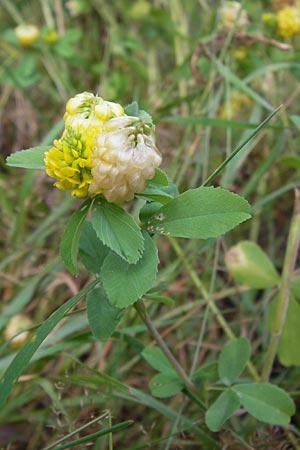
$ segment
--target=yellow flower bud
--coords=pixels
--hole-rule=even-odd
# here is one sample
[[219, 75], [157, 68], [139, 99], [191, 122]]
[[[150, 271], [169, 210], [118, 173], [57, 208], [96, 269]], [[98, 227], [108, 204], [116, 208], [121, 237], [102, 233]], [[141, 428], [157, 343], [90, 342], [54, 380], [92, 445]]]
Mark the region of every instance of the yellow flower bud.
[[52, 29], [45, 30], [42, 36], [42, 39], [46, 42], [50, 44], [51, 44], [57, 41], [58, 39], [58, 34], [56, 30]]
[[66, 105], [66, 111], [64, 117], [65, 123], [65, 127], [73, 126], [76, 124], [80, 124], [88, 126], [92, 124], [95, 126], [101, 126], [102, 123], [113, 117], [124, 115], [124, 110], [119, 104], [111, 102], [105, 101], [100, 97], [88, 92], [83, 92], [70, 99]]
[[286, 37], [291, 37], [300, 32], [300, 10], [298, 7], [294, 7], [286, 7], [280, 10], [277, 14], [278, 27], [277, 32], [279, 36]]
[[125, 116], [109, 119], [103, 126], [102, 132], [97, 135], [96, 139], [96, 143], [92, 153], [92, 181], [89, 187], [89, 194], [95, 194], [102, 193], [105, 198], [110, 202], [121, 202], [130, 200], [134, 197], [134, 193], [140, 193], [144, 191], [146, 180], [151, 179], [154, 175], [155, 169], [161, 164], [161, 157], [155, 143], [154, 134], [153, 129], [147, 125], [137, 117]]
[[17, 39], [21, 44], [25, 46], [29, 46], [36, 42], [39, 36], [39, 30], [37, 26], [27, 24], [29, 25], [19, 25], [19, 26], [15, 28], [15, 35]]

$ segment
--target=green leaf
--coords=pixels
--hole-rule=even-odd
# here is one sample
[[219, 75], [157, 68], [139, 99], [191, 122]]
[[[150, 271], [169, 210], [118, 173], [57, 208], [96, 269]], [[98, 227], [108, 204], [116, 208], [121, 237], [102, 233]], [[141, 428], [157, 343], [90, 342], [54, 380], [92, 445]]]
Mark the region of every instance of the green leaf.
[[19, 351], [7, 369], [2, 378], [0, 386], [0, 408], [2, 408], [20, 375], [29, 363], [32, 357], [39, 347], [49, 334], [57, 325], [64, 316], [82, 297], [90, 292], [96, 285], [99, 282], [96, 280], [83, 289], [77, 294], [66, 302], [47, 318], [33, 335]]
[[294, 297], [299, 300], [300, 300], [300, 274], [296, 275], [294, 275], [291, 279], [291, 292]]
[[93, 335], [98, 339], [106, 339], [112, 335], [120, 319], [122, 312], [122, 310], [111, 305], [108, 300], [105, 292], [102, 287], [97, 287], [91, 291], [87, 297], [86, 303], [87, 307], [87, 313], [89, 322]]
[[220, 430], [225, 422], [229, 419], [240, 406], [240, 401], [238, 395], [230, 389], [223, 392], [217, 399], [209, 408], [206, 413], [205, 418], [206, 424], [210, 430], [216, 432]]
[[242, 384], [233, 386], [232, 388], [237, 394], [243, 407], [251, 414], [259, 420], [268, 423], [275, 425], [281, 425], [283, 426], [288, 424], [291, 416], [295, 413], [295, 406], [293, 401], [289, 395], [283, 390], [277, 386], [267, 383], [250, 383], [248, 384]]
[[134, 264], [140, 259], [143, 253], [144, 245], [144, 240], [140, 229], [132, 217], [119, 206], [113, 203], [108, 203], [103, 197], [97, 197], [92, 205], [91, 218], [92, 225], [99, 239], [119, 256], [129, 263]]
[[218, 366], [216, 362], [212, 362], [204, 364], [200, 367], [194, 372], [192, 376], [192, 380], [198, 384], [199, 383], [208, 382], [213, 383], [217, 383], [219, 379], [218, 368]]
[[175, 372], [165, 372], [156, 375], [151, 379], [149, 385], [151, 392], [155, 397], [164, 398], [170, 397], [175, 395], [181, 391], [184, 387], [184, 383], [180, 380]]
[[227, 385], [231, 385], [239, 376], [244, 369], [249, 358], [251, 353], [251, 347], [249, 341], [244, 337], [239, 337], [241, 338], [232, 339], [227, 342], [224, 346], [220, 354], [218, 361], [218, 370], [220, 379], [223, 383]]
[[143, 358], [147, 361], [149, 365], [155, 369], [160, 372], [168, 372], [172, 371], [176, 373], [174, 369], [172, 367], [169, 361], [161, 349], [157, 347], [152, 347], [148, 346], [150, 347], [145, 347], [141, 354]]
[[158, 210], [147, 222], [147, 227], [149, 232], [157, 234], [164, 234], [179, 237], [201, 239], [205, 239], [218, 236], [228, 231], [240, 223], [250, 218], [250, 206], [246, 200], [233, 193], [220, 188], [208, 187], [201, 187], [196, 189], [187, 191], [176, 197]]
[[[299, 304], [292, 296], [290, 299], [285, 323], [280, 337], [277, 351], [279, 360], [281, 364], [287, 367], [292, 366], [300, 366], [300, 354], [299, 350], [300, 336], [300, 308]], [[272, 331], [272, 323], [273, 323], [279, 299], [278, 294], [272, 301], [269, 306], [268, 315], [268, 328]]]
[[102, 265], [106, 257], [110, 251], [108, 247], [103, 244], [97, 236], [95, 231], [91, 223], [86, 220], [83, 225], [80, 237], [79, 244], [79, 254], [80, 258], [86, 269], [96, 274], [99, 274]]
[[153, 120], [150, 114], [143, 110], [139, 109], [139, 106], [137, 102], [135, 101], [125, 107], [125, 113], [130, 116], [133, 116], [138, 117], [142, 120], [147, 124], [151, 126], [153, 126]]
[[129, 264], [111, 251], [107, 257], [106, 257], [100, 272], [100, 277], [111, 304], [119, 308], [124, 308], [134, 303], [152, 287], [156, 277], [158, 262], [157, 248], [148, 234], [144, 231], [145, 245], [145, 249], [141, 259], [135, 264]]
[[47, 146], [41, 146], [23, 150], [19, 151], [8, 156], [6, 160], [8, 166], [10, 166], [31, 169], [44, 169], [45, 166], [44, 161], [44, 153], [51, 147]]
[[155, 184], [156, 185], [165, 186], [165, 187], [169, 186], [169, 182], [168, 175], [162, 170], [158, 168], [155, 169], [155, 174], [153, 178], [147, 181], [146, 186], [151, 186]]
[[64, 232], [61, 239], [60, 248], [60, 254], [67, 268], [73, 275], [77, 274], [77, 257], [79, 244], [80, 232], [89, 210], [92, 200], [88, 199], [81, 204], [81, 205], [73, 214], [66, 225]]
[[169, 297], [162, 295], [157, 294], [148, 292], [150, 293], [145, 294], [144, 296], [146, 300], [148, 300], [163, 303], [169, 305], [174, 305], [174, 300]]
[[255, 289], [262, 289], [275, 286], [280, 282], [280, 278], [271, 261], [258, 245], [250, 241], [241, 241], [240, 243], [228, 250], [225, 257], [225, 261], [228, 268], [234, 279], [240, 283]]

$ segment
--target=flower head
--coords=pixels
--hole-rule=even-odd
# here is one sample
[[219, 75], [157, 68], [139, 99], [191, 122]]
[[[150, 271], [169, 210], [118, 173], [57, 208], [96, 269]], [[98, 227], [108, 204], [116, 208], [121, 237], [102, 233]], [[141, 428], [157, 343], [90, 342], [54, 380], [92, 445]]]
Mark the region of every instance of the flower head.
[[155, 168], [161, 164], [161, 157], [155, 144], [153, 127], [147, 124], [139, 118], [125, 115], [124, 110], [120, 104], [106, 101], [88, 92], [84, 92], [67, 101], [65, 116], [65, 129], [61, 138], [54, 141], [54, 145], [45, 154], [45, 163], [46, 173], [51, 177], [56, 179], [55, 186], [62, 190], [70, 190], [72, 195], [78, 197], [93, 196], [101, 193], [110, 202], [120, 202], [132, 199], [135, 193], [141, 193], [145, 188], [146, 181], [154, 176]]
[[151, 179], [154, 175], [155, 169], [161, 164], [161, 156], [155, 144], [153, 129], [137, 117], [126, 116], [111, 119], [104, 124], [102, 132], [97, 135], [96, 139], [96, 143], [92, 153], [92, 181], [88, 190], [92, 194], [102, 193], [109, 202], [118, 202], [127, 201], [133, 198], [135, 193], [140, 193], [144, 191], [146, 180]]
[[231, 28], [235, 22], [236, 28], [244, 28], [248, 23], [248, 16], [246, 10], [242, 9], [240, 12], [241, 6], [240, 2], [234, 1], [225, 1], [223, 5], [220, 10], [220, 23], [222, 27], [227, 28]]
[[29, 46], [36, 42], [39, 37], [39, 30], [37, 26], [28, 24], [22, 24], [24, 25], [20, 25], [15, 28], [15, 35], [17, 39], [21, 44], [25, 46]]
[[278, 35], [285, 37], [291, 37], [296, 34], [300, 32], [300, 10], [298, 7], [288, 6], [279, 11], [277, 14], [278, 29], [277, 30]]

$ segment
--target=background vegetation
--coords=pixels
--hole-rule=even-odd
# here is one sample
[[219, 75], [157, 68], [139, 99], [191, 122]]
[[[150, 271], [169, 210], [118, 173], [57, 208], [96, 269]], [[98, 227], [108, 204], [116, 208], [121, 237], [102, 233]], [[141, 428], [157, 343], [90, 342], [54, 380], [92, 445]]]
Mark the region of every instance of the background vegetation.
[[[11, 340], [22, 328], [31, 332], [61, 305], [89, 282], [89, 275], [82, 266], [76, 279], [67, 272], [58, 256], [59, 241], [68, 217], [79, 203], [65, 193], [52, 188], [52, 182], [44, 173], [8, 168], [4, 160], [11, 152], [41, 144], [49, 145], [63, 128], [62, 118], [66, 101], [79, 92], [88, 91], [124, 105], [134, 100], [151, 113], [157, 125], [157, 143], [163, 156], [163, 168], [175, 181], [181, 191], [198, 186], [273, 109], [283, 103], [281, 111], [226, 167], [214, 183], [246, 197], [252, 206], [252, 219], [218, 240], [199, 241], [171, 240], [161, 236], [157, 241], [161, 261], [158, 286], [174, 303], [149, 302], [149, 311], [163, 337], [187, 372], [193, 367], [215, 362], [230, 333], [249, 338], [252, 348], [252, 363], [257, 373], [261, 374], [269, 341], [266, 310], [276, 288], [249, 286], [231, 270], [229, 249], [244, 239], [257, 243], [269, 257], [280, 274], [282, 269], [294, 202], [294, 189], [299, 179], [300, 112], [299, 103], [300, 34], [283, 32], [278, 29], [278, 14], [285, 7], [298, 2], [284, 1], [245, 1], [240, 3], [247, 13], [247, 20], [240, 21], [241, 16], [226, 25], [221, 16], [222, 1], [197, 0], [68, 0], [1, 0], [0, 138], [1, 152], [0, 192], [1, 205], [0, 268], [2, 301], [0, 318], [1, 338], [0, 372], [5, 370], [24, 341], [25, 334]], [[300, 417], [297, 411], [289, 428], [271, 427], [242, 414], [231, 419], [231, 428], [212, 434], [212, 442], [206, 442], [201, 434], [204, 418], [194, 404], [184, 400], [182, 394], [166, 399], [156, 399], [151, 395], [148, 384], [155, 372], [141, 355], [143, 348], [151, 343], [148, 333], [133, 309], [125, 315], [111, 340], [97, 341], [90, 332], [83, 299], [69, 315], [63, 319], [43, 344], [20, 379], [6, 405], [0, 413], [0, 446], [5, 449], [27, 449], [66, 448], [53, 443], [71, 434], [70, 439], [77, 439], [118, 424], [124, 428], [102, 437], [96, 436], [75, 448], [114, 449], [271, 448], [298, 448]], [[297, 344], [300, 338], [296, 325], [288, 324], [292, 332], [293, 355], [287, 360], [283, 357], [273, 365], [271, 381], [291, 393], [298, 407], [300, 383]], [[23, 23], [37, 25], [41, 34], [31, 45], [23, 45], [15, 35], [15, 27]], [[294, 272], [294, 296], [299, 298], [299, 269]], [[204, 391], [211, 402], [213, 395], [208, 381]], [[205, 308], [213, 300], [219, 309]], [[246, 370], [243, 375], [246, 380], [254, 375]]]

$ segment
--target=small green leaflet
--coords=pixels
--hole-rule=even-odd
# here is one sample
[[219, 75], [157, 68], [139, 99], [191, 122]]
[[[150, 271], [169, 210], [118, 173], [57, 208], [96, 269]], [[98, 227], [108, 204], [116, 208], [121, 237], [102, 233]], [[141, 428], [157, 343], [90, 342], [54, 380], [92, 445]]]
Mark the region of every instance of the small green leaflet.
[[206, 424], [210, 430], [215, 432], [219, 431], [222, 427], [226, 420], [230, 418], [240, 406], [240, 401], [238, 395], [230, 389], [223, 392], [209, 408], [206, 413], [205, 420]]
[[8, 156], [6, 161], [8, 166], [30, 169], [44, 169], [45, 166], [44, 161], [44, 153], [52, 147], [48, 146], [39, 146], [32, 148], [28, 149], [19, 151]]
[[143, 255], [136, 264], [130, 264], [111, 251], [105, 259], [101, 268], [100, 277], [109, 300], [111, 304], [119, 308], [125, 308], [137, 301], [143, 295], [151, 289], [156, 278], [158, 262], [157, 248], [148, 234], [144, 231], [145, 245], [145, 249]]
[[122, 312], [122, 310], [111, 305], [108, 300], [105, 292], [102, 287], [97, 287], [90, 292], [87, 297], [86, 303], [87, 307], [87, 313], [89, 322], [93, 335], [98, 339], [106, 339], [110, 337], [113, 333], [120, 319]]
[[233, 389], [239, 397], [241, 405], [252, 415], [259, 420], [275, 425], [288, 425], [290, 418], [295, 412], [295, 406], [293, 401], [289, 395], [283, 390], [277, 386], [269, 383], [250, 383], [248, 384], [243, 384], [235, 385], [230, 389]]
[[242, 222], [250, 218], [250, 206], [245, 199], [235, 194], [221, 188], [207, 187], [200, 187], [200, 188], [189, 190], [179, 195], [160, 208], [147, 222], [147, 228], [149, 232], [156, 234], [165, 234], [177, 237], [201, 239], [205, 239], [219, 236], [230, 230]]
[[86, 220], [83, 225], [80, 237], [79, 244], [79, 256], [86, 269], [92, 273], [99, 274], [102, 265], [105, 258], [111, 250], [102, 243], [102, 242], [97, 236], [95, 231], [90, 222]]
[[60, 245], [60, 254], [67, 268], [73, 275], [77, 274], [77, 258], [81, 229], [88, 213], [91, 203], [91, 199], [88, 199], [81, 204], [81, 205], [73, 214], [69, 220], [63, 233]]
[[166, 372], [160, 373], [152, 377], [149, 384], [150, 390], [153, 395], [159, 398], [165, 398], [173, 396], [180, 392], [184, 388], [184, 384], [177, 374], [171, 371], [172, 372]]
[[144, 240], [140, 229], [131, 216], [126, 211], [116, 204], [107, 202], [103, 197], [99, 196], [93, 201], [91, 212], [91, 223], [99, 239], [108, 247], [130, 264], [135, 264], [142, 256], [144, 248]]
[[224, 384], [229, 385], [233, 383], [239, 376], [244, 369], [248, 360], [249, 360], [251, 349], [249, 341], [244, 337], [239, 337], [241, 338], [232, 339], [227, 342], [224, 346], [220, 354], [218, 361], [218, 370], [220, 379]]

